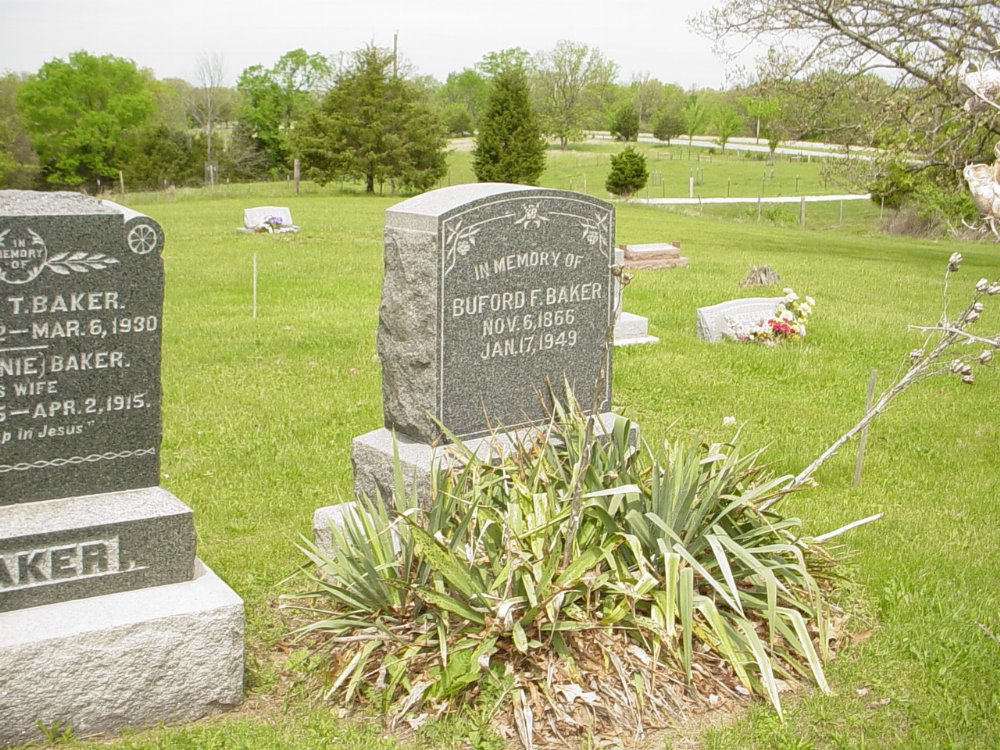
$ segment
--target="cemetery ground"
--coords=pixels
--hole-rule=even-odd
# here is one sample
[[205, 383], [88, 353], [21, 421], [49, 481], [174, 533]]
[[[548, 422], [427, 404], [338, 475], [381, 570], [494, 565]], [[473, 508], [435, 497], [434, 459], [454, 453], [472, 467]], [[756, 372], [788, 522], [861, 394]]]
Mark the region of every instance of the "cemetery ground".
[[[305, 561], [295, 547], [317, 507], [350, 499], [350, 440], [381, 422], [380, 377], [374, 346], [381, 276], [383, 212], [400, 197], [369, 198], [308, 184], [297, 198], [286, 185], [234, 186], [175, 196], [132, 196], [129, 205], [156, 218], [165, 230], [166, 295], [164, 312], [162, 485], [194, 508], [200, 556], [245, 599], [247, 614], [247, 701], [240, 710], [192, 725], [146, 731], [107, 742], [67, 742], [68, 746], [131, 748], [330, 748], [463, 747], [480, 718], [466, 714], [425, 724], [416, 734], [389, 735], [376, 720], [345, 716], [318, 701], [321, 691], [307, 680], [309, 654], [285, 637], [291, 626], [277, 598], [303, 585], [285, 581]], [[616, 242], [680, 240], [691, 267], [667, 271], [639, 271], [625, 293], [625, 309], [647, 317], [659, 345], [619, 348], [614, 353], [614, 408], [639, 424], [646, 442], [687, 435], [713, 443], [732, 438], [737, 428], [722, 422], [734, 416], [747, 448], [765, 446], [775, 474], [796, 473], [861, 416], [869, 370], [877, 367], [881, 389], [921, 340], [907, 325], [931, 325], [940, 317], [942, 272], [952, 251], [966, 258], [950, 285], [955, 309], [965, 305], [979, 277], [995, 278], [1000, 261], [995, 245], [894, 239], [868, 232], [879, 210], [864, 203], [842, 225], [835, 209], [803, 230], [786, 221], [727, 220], [719, 216], [618, 203]], [[881, 511], [885, 518], [841, 537], [849, 577], [838, 598], [850, 612], [854, 637], [826, 667], [833, 696], [807, 689], [784, 698], [784, 723], [762, 701], [700, 735], [687, 727], [649, 744], [655, 747], [754, 748], [994, 748], [1000, 739], [1000, 645], [983, 628], [1000, 633], [998, 515], [998, 377], [985, 369], [971, 388], [953, 377], [932, 379], [905, 393], [871, 429], [862, 485], [853, 488], [854, 445], [819, 470], [818, 486], [785, 499], [784, 512], [803, 518], [806, 533], [818, 534]], [[789, 287], [818, 301], [808, 336], [800, 343], [772, 348], [700, 342], [695, 335], [695, 308], [742, 295], [736, 286], [751, 265], [769, 264]], [[246, 206], [287, 205], [303, 232], [296, 235], [246, 235], [235, 232]], [[257, 254], [258, 318], [251, 318], [251, 266]], [[995, 331], [998, 313], [992, 305], [977, 327]], [[603, 178], [595, 165], [587, 191], [602, 196]], [[568, 152], [586, 161], [590, 147]], [[480, 747], [499, 746], [487, 736]]]

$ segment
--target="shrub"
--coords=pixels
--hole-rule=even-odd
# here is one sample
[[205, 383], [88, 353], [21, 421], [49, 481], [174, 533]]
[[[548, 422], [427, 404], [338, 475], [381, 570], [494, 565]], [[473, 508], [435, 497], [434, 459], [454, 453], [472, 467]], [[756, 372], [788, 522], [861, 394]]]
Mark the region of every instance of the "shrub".
[[646, 158], [631, 146], [628, 146], [618, 154], [611, 156], [611, 169], [606, 181], [605, 186], [609, 193], [619, 196], [632, 196], [646, 185], [648, 178], [648, 173], [646, 165]]
[[394, 518], [379, 499], [361, 499], [333, 534], [334, 556], [309, 545], [305, 552], [318, 569], [315, 591], [293, 604], [307, 620], [296, 632], [327, 655], [328, 697], [336, 700], [376, 702], [393, 717], [475, 700], [484, 681], [503, 685], [513, 694], [509, 720], [530, 741], [530, 716], [548, 715], [561, 734], [634, 732], [637, 727], [661, 725], [690, 701], [689, 692], [765, 695], [780, 713], [779, 684], [810, 679], [826, 690], [822, 664], [831, 635], [830, 606], [823, 597], [833, 560], [816, 541], [801, 535], [800, 523], [773, 510], [788, 479], [768, 477], [759, 462], [760, 452], [745, 452], [737, 445], [666, 444], [661, 455], [629, 446], [629, 424], [620, 417], [607, 440], [594, 439], [592, 422], [576, 411], [557, 406], [554, 421], [524, 446], [491, 465], [466, 452], [464, 468], [441, 468], [434, 474], [429, 510], [404, 492], [398, 470]]

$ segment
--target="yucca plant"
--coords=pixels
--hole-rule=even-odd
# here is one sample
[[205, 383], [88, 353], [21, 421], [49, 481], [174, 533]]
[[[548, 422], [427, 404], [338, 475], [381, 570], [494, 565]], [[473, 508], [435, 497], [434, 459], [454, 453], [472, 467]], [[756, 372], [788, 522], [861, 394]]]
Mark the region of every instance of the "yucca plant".
[[738, 445], [665, 445], [660, 454], [629, 444], [629, 423], [619, 418], [610, 434], [595, 438], [593, 423], [577, 409], [556, 404], [551, 424], [500, 458], [482, 462], [457, 442], [463, 461], [435, 471], [428, 511], [404, 490], [399, 472], [391, 515], [380, 499], [360, 498], [332, 533], [334, 554], [323, 554], [307, 544], [306, 551], [316, 568], [316, 591], [289, 602], [306, 621], [295, 633], [328, 651], [328, 699], [377, 701], [392, 718], [475, 699], [483, 679], [505, 680], [512, 693], [511, 717], [526, 747], [542, 736], [559, 737], [580, 732], [633, 735], [668, 719], [697, 696], [763, 694], [780, 714], [781, 684], [810, 680], [826, 691], [822, 665], [831, 635], [826, 590], [835, 563], [819, 542], [800, 536], [798, 519], [782, 517], [775, 508], [789, 479], [768, 477], [757, 452], [744, 453]]

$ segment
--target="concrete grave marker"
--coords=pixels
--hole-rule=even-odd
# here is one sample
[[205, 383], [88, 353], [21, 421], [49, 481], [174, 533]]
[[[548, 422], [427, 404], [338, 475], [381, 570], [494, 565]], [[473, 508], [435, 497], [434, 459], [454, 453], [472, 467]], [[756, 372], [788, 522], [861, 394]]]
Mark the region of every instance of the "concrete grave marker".
[[241, 600], [196, 559], [192, 510], [158, 484], [161, 434], [160, 348], [163, 299], [162, 230], [155, 220], [124, 207], [75, 194], [0, 190], [0, 745], [38, 739], [38, 724], [61, 723], [81, 733], [197, 717], [239, 702], [242, 694], [243, 613]]
[[[622, 300], [623, 286], [620, 276], [616, 276], [613, 283], [614, 294], [615, 322], [613, 342], [615, 346], [624, 346], [660, 342], [657, 337], [649, 335], [647, 318], [631, 313], [624, 312], [622, 308]], [[616, 267], [624, 267], [624, 251], [621, 247], [614, 250]]]
[[778, 305], [784, 301], [783, 297], [766, 298], [754, 297], [728, 301], [714, 305], [697, 309], [697, 334], [700, 339], [711, 342], [717, 342], [727, 337], [733, 337], [733, 325], [744, 327], [764, 322], [773, 315]]

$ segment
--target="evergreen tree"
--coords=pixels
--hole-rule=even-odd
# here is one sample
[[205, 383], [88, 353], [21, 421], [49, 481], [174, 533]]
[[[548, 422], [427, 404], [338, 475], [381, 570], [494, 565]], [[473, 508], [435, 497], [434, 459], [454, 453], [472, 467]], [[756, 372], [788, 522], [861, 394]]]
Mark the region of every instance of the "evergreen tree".
[[536, 116], [530, 104], [527, 81], [522, 68], [512, 67], [494, 76], [485, 113], [482, 119], [473, 155], [473, 169], [480, 182], [504, 182], [533, 185], [537, 184], [545, 168], [545, 145]]
[[353, 64], [342, 72], [317, 109], [306, 117], [299, 131], [297, 142], [310, 177], [322, 184], [344, 177], [364, 179], [366, 192], [372, 193], [387, 180], [405, 189], [425, 190], [431, 188], [446, 172], [443, 127], [429, 108], [421, 103], [413, 86], [395, 73], [393, 55], [370, 45], [356, 53]]
[[614, 195], [627, 197], [633, 195], [646, 185], [648, 178], [645, 156], [636, 151], [634, 147], [628, 146], [618, 154], [611, 157], [611, 170], [605, 184], [606, 189]]

